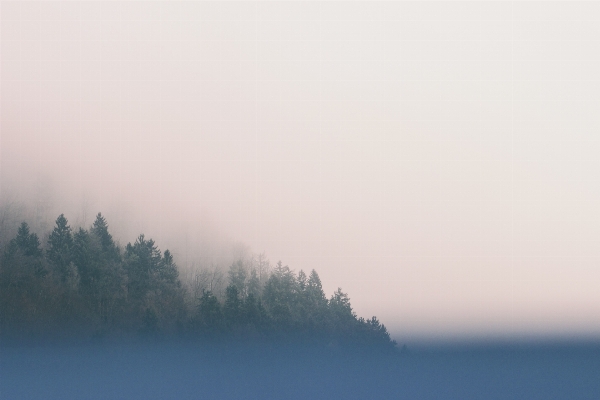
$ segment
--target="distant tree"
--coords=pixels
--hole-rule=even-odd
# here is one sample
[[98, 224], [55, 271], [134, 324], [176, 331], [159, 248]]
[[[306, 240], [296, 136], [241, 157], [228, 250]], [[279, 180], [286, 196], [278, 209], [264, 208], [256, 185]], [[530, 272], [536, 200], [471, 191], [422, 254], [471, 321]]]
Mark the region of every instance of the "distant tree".
[[339, 288], [334, 293], [328, 302], [329, 314], [329, 330], [337, 337], [344, 340], [356, 340], [358, 324], [358, 321], [355, 314], [352, 309], [348, 295]]
[[10, 242], [14, 242], [14, 246], [22, 251], [25, 256], [39, 257], [42, 256], [42, 251], [40, 248], [40, 242], [38, 236], [34, 233], [30, 233], [28, 224], [26, 222], [22, 222], [18, 230], [17, 236]]
[[125, 250], [125, 261], [126, 271], [129, 277], [127, 285], [129, 296], [137, 300], [142, 300], [148, 292], [154, 288], [154, 276], [161, 266], [162, 258], [161, 253], [156, 246], [152, 239], [146, 240], [142, 233], [133, 244], [128, 243]]
[[55, 302], [60, 296], [60, 292], [55, 292], [49, 282], [47, 264], [42, 256], [42, 252], [39, 247], [40, 243], [36, 234], [30, 233], [28, 223], [22, 223], [15, 238], [11, 239], [3, 255], [0, 259], [0, 333], [6, 328], [26, 329], [32, 325], [43, 324], [51, 317], [56, 309]]
[[197, 269], [191, 273], [191, 281], [188, 279], [186, 283], [189, 294], [193, 299], [192, 303], [199, 300], [205, 291], [211, 291], [218, 299], [223, 291], [224, 282], [226, 281], [222, 270], [216, 266], [213, 265], [209, 268], [203, 268]]
[[244, 302], [242, 311], [243, 317], [244, 322], [247, 324], [247, 328], [252, 332], [256, 332], [260, 331], [264, 329], [268, 319], [268, 316], [260, 300], [256, 298], [254, 294], [251, 291], [246, 298]]
[[69, 266], [72, 260], [73, 240], [71, 229], [66, 218], [61, 214], [56, 221], [56, 225], [50, 235], [48, 241], [47, 258], [54, 267], [60, 278], [64, 281], [68, 280], [71, 269]]
[[41, 257], [42, 252], [38, 245], [40, 245], [38, 237], [34, 234], [30, 234], [28, 224], [23, 222], [20, 226], [16, 237], [10, 240], [4, 252], [0, 266], [4, 269], [6, 269], [22, 262], [23, 257], [29, 259]]
[[87, 288], [91, 286], [92, 282], [98, 280], [98, 272], [94, 265], [97, 261], [92, 246], [92, 241], [88, 232], [84, 228], [79, 228], [73, 237], [72, 259], [77, 267], [81, 281], [82, 286]]
[[223, 316], [220, 304], [217, 298], [209, 291], [204, 291], [200, 301], [197, 317], [197, 324], [199, 327], [200, 332], [212, 334], [220, 332], [223, 320]]
[[355, 317], [351, 306], [349, 297], [346, 293], [342, 292], [341, 288], [338, 288], [334, 293], [329, 301], [329, 307], [332, 312], [334, 316], [344, 319], [350, 319]]
[[5, 269], [10, 266], [17, 267], [21, 263], [26, 263], [31, 265], [35, 265], [34, 269], [37, 276], [45, 276], [47, 271], [43, 268], [41, 259], [43, 254], [40, 248], [40, 242], [36, 234], [29, 232], [29, 228], [27, 223], [23, 222], [20, 226], [16, 237], [10, 240], [2, 258], [0, 265]]
[[239, 297], [239, 293], [237, 287], [231, 283], [226, 289], [226, 297], [223, 308], [223, 312], [227, 326], [230, 328], [234, 328], [242, 323], [242, 304], [243, 304]]
[[159, 268], [157, 269], [156, 278], [163, 286], [168, 285], [166, 286], [180, 287], [181, 285], [178, 279], [179, 273], [171, 252], [167, 249], [163, 254], [162, 262], [159, 264]]
[[[178, 276], [178, 270], [168, 249], [163, 256], [152, 239], [146, 240], [144, 235], [140, 235], [134, 244], [129, 243], [126, 247], [125, 256], [125, 269], [128, 275], [127, 285], [131, 308], [138, 317], [139, 324], [139, 313], [141, 309], [151, 308], [156, 312], [161, 323], [161, 330], [174, 329], [176, 325], [181, 325], [184, 311], [184, 303], [183, 294]], [[136, 319], [132, 316], [131, 320]]]
[[108, 225], [105, 218], [99, 212], [90, 230], [91, 234], [97, 237], [100, 243], [103, 259], [115, 261], [119, 259], [119, 250], [114, 242], [112, 237], [108, 231]]
[[299, 329], [304, 330], [311, 330], [312, 328], [310, 325], [308, 317], [310, 313], [310, 304], [308, 300], [308, 295], [306, 291], [307, 281], [307, 277], [303, 270], [300, 270], [296, 279], [296, 290], [295, 313], [295, 317], [299, 322]]
[[120, 253], [114, 254], [112, 250], [104, 251], [98, 231], [94, 232], [93, 227], [89, 232], [80, 227], [73, 237], [73, 262], [79, 274], [80, 281], [79, 290], [83, 300], [88, 304], [89, 312], [88, 318], [94, 320], [100, 330], [106, 329], [123, 315], [117, 315], [117, 308], [123, 308], [126, 297], [126, 286], [127, 278], [120, 260]]
[[247, 290], [247, 273], [246, 269], [242, 260], [239, 260], [230, 266], [228, 274], [229, 276], [229, 283], [237, 288], [238, 293], [242, 299], [245, 298]]
[[315, 270], [313, 269], [308, 279], [306, 287], [306, 291], [310, 306], [316, 308], [322, 308], [327, 306], [327, 300], [324, 292], [322, 288], [322, 284], [319, 276]]
[[361, 318], [359, 320], [367, 329], [368, 334], [367, 337], [371, 343], [375, 342], [375, 343], [387, 345], [389, 347], [393, 347], [396, 345], [396, 341], [391, 340], [390, 335], [385, 326], [374, 316], [370, 319], [365, 320]]
[[247, 296], [252, 295], [255, 299], [260, 297], [261, 291], [261, 286], [259, 277], [256, 269], [254, 267], [250, 272], [250, 277], [247, 282]]
[[271, 266], [269, 261], [266, 257], [264, 252], [257, 255], [254, 259], [254, 263], [261, 289], [262, 290], [271, 273]]
[[305, 291], [307, 284], [307, 277], [303, 270], [300, 270], [300, 271], [297, 278], [298, 286], [299, 291]]
[[280, 260], [266, 283], [263, 293], [263, 297], [265, 304], [277, 327], [281, 329], [286, 329], [291, 327], [293, 320], [297, 297], [297, 285], [296, 278], [288, 266], [283, 266]]

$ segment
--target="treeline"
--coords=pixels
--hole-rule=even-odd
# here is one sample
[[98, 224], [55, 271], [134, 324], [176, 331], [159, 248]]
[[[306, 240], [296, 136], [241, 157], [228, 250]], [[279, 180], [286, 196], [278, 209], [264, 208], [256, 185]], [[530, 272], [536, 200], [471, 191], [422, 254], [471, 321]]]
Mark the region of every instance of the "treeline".
[[5, 245], [0, 260], [0, 335], [4, 338], [57, 337], [164, 337], [266, 339], [296, 339], [342, 345], [350, 343], [372, 345], [390, 349], [395, 346], [386, 329], [375, 317], [368, 319], [358, 318], [352, 309], [348, 296], [339, 289], [327, 300], [318, 275], [314, 270], [307, 276], [302, 270], [297, 274], [280, 262], [272, 269], [262, 257], [251, 266], [239, 259], [229, 267], [225, 291], [213, 291], [216, 272], [205, 271], [195, 276], [195, 280], [182, 285], [172, 254], [166, 249], [163, 254], [151, 240], [142, 235], [122, 248], [113, 240], [104, 217], [99, 213], [89, 230], [81, 228], [73, 231], [64, 215], [60, 215], [44, 247], [25, 221], [20, 225], [16, 236]]

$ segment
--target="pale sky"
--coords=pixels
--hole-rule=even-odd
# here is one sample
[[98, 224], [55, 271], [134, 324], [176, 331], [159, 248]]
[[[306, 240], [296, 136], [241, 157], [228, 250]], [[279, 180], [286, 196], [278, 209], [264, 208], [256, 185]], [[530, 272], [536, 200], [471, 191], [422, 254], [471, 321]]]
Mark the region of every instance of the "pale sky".
[[43, 182], [51, 182], [43, 195], [74, 224], [91, 223], [94, 213], [102, 210], [123, 244], [143, 233], [156, 239], [160, 248], [172, 247], [180, 265], [193, 260], [209, 240], [238, 241], [297, 270], [318, 270], [328, 296], [339, 286], [348, 293], [359, 316], [377, 315], [396, 337], [483, 335], [600, 335], [600, 3], [480, 2], [325, 3], [235, 2], [1, 2], [1, 78], [0, 195], [34, 199]]

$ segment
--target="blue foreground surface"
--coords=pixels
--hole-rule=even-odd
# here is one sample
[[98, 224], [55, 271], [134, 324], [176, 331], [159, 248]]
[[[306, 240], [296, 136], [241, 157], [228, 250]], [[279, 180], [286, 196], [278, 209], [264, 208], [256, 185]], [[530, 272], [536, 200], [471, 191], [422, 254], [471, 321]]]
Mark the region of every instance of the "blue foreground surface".
[[131, 345], [4, 345], [0, 349], [0, 399], [6, 399], [256, 399], [260, 398], [287, 399], [600, 399], [600, 343], [506, 344], [469, 346], [451, 345], [426, 346], [389, 356], [374, 355], [367, 351], [348, 354], [333, 348], [311, 348], [307, 346], [239, 345], [214, 345], [150, 343]]

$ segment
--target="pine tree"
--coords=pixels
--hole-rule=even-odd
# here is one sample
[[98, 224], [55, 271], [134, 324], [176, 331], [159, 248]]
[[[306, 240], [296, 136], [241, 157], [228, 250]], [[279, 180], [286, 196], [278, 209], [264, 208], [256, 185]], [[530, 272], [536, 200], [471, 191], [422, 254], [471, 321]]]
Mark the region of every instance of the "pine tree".
[[9, 242], [9, 251], [19, 250], [26, 256], [39, 257], [42, 255], [42, 251], [40, 248], [40, 242], [38, 236], [34, 233], [30, 233], [28, 224], [26, 222], [22, 222], [18, 230], [17, 236]]
[[319, 308], [327, 305], [327, 300], [324, 292], [322, 288], [322, 284], [319, 276], [315, 270], [313, 269], [308, 279], [306, 289], [308, 300], [311, 306]]
[[47, 269], [39, 247], [40, 243], [36, 234], [30, 233], [28, 224], [23, 222], [20, 226], [16, 237], [11, 240], [3, 256], [0, 260], [0, 336], [4, 329], [8, 330], [18, 326], [23, 323], [33, 322], [47, 317], [53, 311], [51, 304], [54, 299], [47, 283]]
[[167, 248], [164, 253], [158, 269], [156, 274], [156, 278], [160, 281], [161, 284], [170, 286], [175, 287], [180, 287], [180, 282], [178, 279], [179, 275], [177, 267], [175, 263], [172, 255]]
[[248, 279], [247, 288], [247, 296], [253, 295], [255, 299], [259, 298], [261, 290], [260, 280], [256, 269], [254, 268], [253, 268], [250, 273], [250, 278]]
[[119, 259], [119, 249], [115, 244], [112, 237], [108, 231], [108, 225], [104, 217], [99, 213], [98, 213], [94, 222], [89, 232], [96, 237], [100, 242], [103, 258], [115, 261]]
[[56, 221], [56, 225], [49, 237], [48, 241], [47, 258], [54, 266], [60, 277], [65, 281], [69, 272], [69, 265], [72, 260], [73, 240], [71, 229], [66, 218], [61, 214]]
[[243, 310], [244, 322], [247, 323], [250, 329], [259, 330], [262, 328], [264, 318], [264, 310], [258, 299], [255, 296], [251, 291], [246, 298], [243, 305]]
[[263, 297], [268, 310], [272, 317], [278, 329], [286, 329], [290, 327], [293, 322], [295, 309], [297, 305], [297, 285], [296, 278], [288, 266], [283, 266], [280, 260], [265, 285], [263, 293]]
[[92, 269], [93, 257], [91, 246], [91, 241], [89, 233], [82, 228], [80, 228], [73, 236], [73, 249], [72, 253], [73, 257], [73, 261], [77, 267], [80, 277], [82, 286], [89, 286], [91, 282], [94, 278]]
[[200, 331], [209, 334], [218, 332], [221, 328], [223, 317], [220, 304], [218, 300], [211, 291], [204, 291], [199, 304], [197, 320], [198, 322]]
[[152, 239], [146, 240], [142, 233], [133, 244], [128, 243], [126, 247], [126, 266], [128, 277], [128, 292], [135, 300], [140, 300], [151, 290], [155, 288], [155, 281], [154, 276], [159, 268], [162, 261], [161, 251], [157, 249]]
[[242, 260], [238, 260], [233, 264], [230, 267], [228, 272], [230, 285], [236, 286], [239, 296], [243, 299], [245, 298], [247, 292], [246, 281], [247, 277], [247, 273]]
[[226, 322], [230, 329], [240, 324], [242, 315], [242, 302], [239, 297], [239, 293], [237, 287], [234, 285], [229, 285], [226, 289], [226, 297], [225, 302], [223, 308], [223, 312]]

